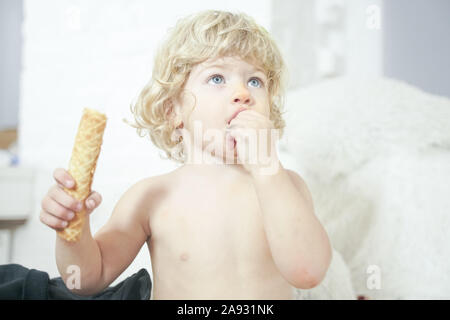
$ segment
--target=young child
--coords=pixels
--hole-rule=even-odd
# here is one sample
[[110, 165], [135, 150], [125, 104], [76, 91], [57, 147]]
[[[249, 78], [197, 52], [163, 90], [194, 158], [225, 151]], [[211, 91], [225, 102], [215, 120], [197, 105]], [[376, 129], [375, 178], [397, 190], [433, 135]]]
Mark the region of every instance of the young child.
[[[69, 265], [78, 265], [81, 271], [80, 289], [71, 289], [75, 294], [90, 295], [105, 289], [128, 267], [145, 242], [149, 248], [153, 273], [153, 299], [292, 299], [294, 288], [311, 288], [318, 285], [324, 277], [331, 261], [331, 248], [326, 232], [315, 215], [311, 195], [303, 179], [293, 171], [283, 168], [276, 153], [276, 132], [282, 131], [284, 124], [281, 113], [284, 84], [285, 65], [278, 49], [268, 32], [247, 15], [208, 10], [180, 19], [156, 54], [152, 78], [132, 107], [139, 135], [147, 132], [154, 144], [166, 152], [169, 158], [183, 165], [167, 174], [142, 179], [125, 192], [116, 205], [107, 223], [93, 237], [87, 222], [80, 241], [71, 244], [56, 236], [56, 261], [63, 281], [69, 276], [65, 271]], [[74, 187], [74, 182], [67, 170], [59, 168], [53, 172], [56, 182], [42, 201], [41, 222], [56, 230], [62, 228], [84, 204], [91, 212], [101, 204], [101, 195], [93, 191], [83, 205], [63, 191], [63, 186]]]

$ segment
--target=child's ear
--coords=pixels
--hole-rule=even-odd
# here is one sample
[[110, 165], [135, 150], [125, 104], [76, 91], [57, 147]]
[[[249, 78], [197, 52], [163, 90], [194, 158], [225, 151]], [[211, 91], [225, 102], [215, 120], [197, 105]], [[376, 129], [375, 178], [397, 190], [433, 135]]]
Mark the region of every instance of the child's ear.
[[177, 104], [176, 99], [170, 98], [167, 101], [167, 106], [166, 113], [168, 117], [172, 122], [176, 128], [183, 128], [183, 123], [179, 104]]
[[185, 127], [184, 126], [182, 116], [180, 109], [178, 106], [175, 106], [174, 109], [174, 117], [175, 125], [177, 129]]

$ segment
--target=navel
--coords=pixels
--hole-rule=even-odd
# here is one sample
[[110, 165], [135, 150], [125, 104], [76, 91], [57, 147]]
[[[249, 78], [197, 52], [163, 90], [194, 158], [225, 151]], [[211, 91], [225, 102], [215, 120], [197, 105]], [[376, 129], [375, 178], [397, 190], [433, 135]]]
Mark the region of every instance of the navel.
[[180, 260], [183, 261], [187, 261], [189, 257], [187, 253], [182, 253], [180, 256]]

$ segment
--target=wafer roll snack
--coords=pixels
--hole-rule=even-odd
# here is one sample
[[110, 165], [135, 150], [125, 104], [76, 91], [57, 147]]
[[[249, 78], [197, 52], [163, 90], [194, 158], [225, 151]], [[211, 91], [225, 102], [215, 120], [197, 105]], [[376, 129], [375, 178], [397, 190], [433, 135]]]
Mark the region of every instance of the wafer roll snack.
[[69, 165], [68, 171], [75, 181], [75, 186], [71, 189], [64, 188], [64, 191], [81, 202], [83, 206], [82, 210], [76, 213], [74, 218], [70, 221], [67, 227], [62, 230], [57, 232], [60, 237], [70, 242], [75, 242], [79, 240], [86, 217], [85, 199], [91, 194], [91, 187], [95, 170], [103, 139], [103, 135], [106, 125], [107, 119], [105, 115], [93, 109], [85, 108], [81, 119], [79, 125]]

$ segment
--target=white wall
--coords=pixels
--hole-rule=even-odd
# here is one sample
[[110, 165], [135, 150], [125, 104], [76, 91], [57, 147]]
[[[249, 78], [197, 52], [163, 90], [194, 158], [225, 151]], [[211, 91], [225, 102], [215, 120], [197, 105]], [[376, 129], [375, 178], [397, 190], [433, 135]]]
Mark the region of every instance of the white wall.
[[384, 72], [386, 76], [402, 80], [419, 87], [424, 90], [431, 93], [450, 97], [450, 43], [449, 39], [450, 27], [450, 2], [446, 0], [423, 1], [419, 0], [398, 0], [394, 1], [385, 1], [383, 32], [384, 36]]
[[277, 2], [273, 6], [273, 33], [286, 59], [290, 74], [289, 89], [293, 90], [330, 78], [347, 75], [355, 76], [374, 77], [382, 75], [382, 52], [382, 34], [381, 29], [383, 4], [382, 0], [286, 0]]
[[346, 31], [344, 46], [344, 51], [346, 66], [346, 70], [345, 75], [352, 76], [358, 76], [375, 77], [382, 76], [383, 72], [383, 14], [384, 2], [381, 0], [351, 0], [345, 1], [346, 7], [345, 29]]
[[19, 98], [20, 90], [19, 85], [22, 40], [21, 35], [22, 9], [22, 0], [0, 0], [0, 130], [16, 128], [18, 120]]
[[[138, 180], [174, 169], [175, 163], [160, 159], [157, 150], [148, 138], [140, 138], [135, 130], [122, 122], [122, 118], [132, 119], [129, 109], [130, 104], [150, 77], [154, 50], [168, 27], [173, 26], [179, 17], [204, 9], [222, 9], [243, 11], [251, 15], [270, 31], [270, 0], [213, 2], [205, 0], [185, 1], [115, 1], [103, 0], [89, 1], [51, 0], [31, 1], [24, 2], [25, 20], [23, 31], [25, 37], [20, 110], [19, 147], [21, 165], [36, 167], [35, 207], [29, 222], [15, 232], [14, 241], [13, 262], [48, 272], [52, 278], [58, 276], [54, 255], [55, 232], [39, 222], [40, 203], [42, 198], [53, 183], [52, 172], [57, 167], [67, 168], [83, 107], [95, 108], [107, 114], [108, 122], [92, 188], [103, 195], [103, 203], [92, 215], [92, 229], [94, 233], [105, 223], [122, 193]], [[145, 245], [131, 266], [117, 279], [116, 283], [145, 266], [150, 273], [149, 254]]]

